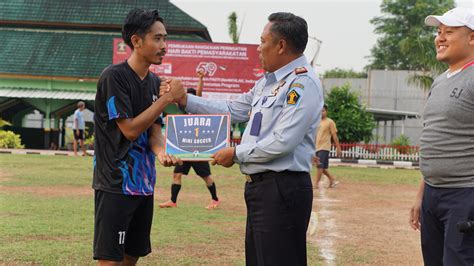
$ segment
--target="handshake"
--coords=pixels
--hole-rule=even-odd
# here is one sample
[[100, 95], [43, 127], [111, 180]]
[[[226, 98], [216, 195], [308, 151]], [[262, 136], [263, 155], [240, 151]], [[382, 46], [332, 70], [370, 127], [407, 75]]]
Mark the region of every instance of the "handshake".
[[174, 79], [166, 79], [162, 81], [161, 82], [159, 92], [160, 97], [169, 97], [169, 100], [178, 104], [183, 107], [187, 106], [186, 105], [187, 99], [187, 93], [180, 80]]

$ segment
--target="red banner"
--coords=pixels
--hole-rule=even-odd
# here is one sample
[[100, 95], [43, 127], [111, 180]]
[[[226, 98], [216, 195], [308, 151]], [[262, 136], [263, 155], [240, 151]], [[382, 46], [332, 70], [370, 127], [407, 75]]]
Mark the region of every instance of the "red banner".
[[[257, 50], [257, 45], [237, 44], [211, 43], [183, 42], [179, 41], [167, 41], [167, 52], [161, 65], [151, 65], [150, 70], [161, 77], [173, 77], [181, 80], [186, 88], [196, 88], [198, 80], [196, 72], [200, 70], [205, 72], [203, 91], [203, 97], [208, 98], [231, 99], [251, 89], [256, 81], [262, 76], [264, 72], [260, 67]], [[113, 65], [122, 62], [130, 56], [131, 52], [130, 48], [119, 38], [115, 38], [114, 43]]]

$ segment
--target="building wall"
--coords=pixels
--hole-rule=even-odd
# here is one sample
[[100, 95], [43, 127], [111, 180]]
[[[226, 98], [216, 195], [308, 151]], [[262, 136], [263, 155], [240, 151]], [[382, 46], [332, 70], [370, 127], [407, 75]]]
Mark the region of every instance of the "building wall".
[[[23, 127], [30, 128], [43, 128], [44, 126], [44, 118], [42, 114], [39, 111], [35, 110], [34, 112], [25, 116]], [[86, 122], [93, 122], [93, 117], [94, 113], [91, 111], [87, 109], [83, 111], [85, 123]], [[66, 120], [66, 128], [72, 128], [74, 115], [73, 114], [69, 116], [68, 116]], [[51, 121], [52, 124], [54, 124], [54, 117]]]
[[[410, 71], [397, 71], [371, 70], [367, 79], [323, 79], [322, 81], [325, 93], [329, 92], [334, 86], [340, 86], [346, 83], [350, 83], [352, 90], [360, 93], [360, 100], [368, 108], [373, 108], [402, 111], [418, 112], [421, 116], [423, 112], [424, 104], [426, 100], [428, 92], [417, 86], [409, 82], [409, 77], [416, 72]], [[378, 143], [389, 143], [402, 133], [402, 121], [395, 121], [393, 125], [389, 120], [385, 132], [384, 129], [384, 122], [380, 123], [378, 132], [379, 134]], [[422, 118], [418, 119], [411, 119], [405, 120], [404, 132], [410, 139], [412, 145], [418, 145], [422, 127]]]

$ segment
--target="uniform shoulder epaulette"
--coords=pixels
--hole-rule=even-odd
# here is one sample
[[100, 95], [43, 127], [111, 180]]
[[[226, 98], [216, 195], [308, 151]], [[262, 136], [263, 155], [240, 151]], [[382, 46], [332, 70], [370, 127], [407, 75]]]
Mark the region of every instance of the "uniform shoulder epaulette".
[[294, 69], [296, 75], [303, 74], [303, 73], [307, 73], [309, 71], [304, 67], [297, 67], [299, 68], [295, 68], [295, 71]]

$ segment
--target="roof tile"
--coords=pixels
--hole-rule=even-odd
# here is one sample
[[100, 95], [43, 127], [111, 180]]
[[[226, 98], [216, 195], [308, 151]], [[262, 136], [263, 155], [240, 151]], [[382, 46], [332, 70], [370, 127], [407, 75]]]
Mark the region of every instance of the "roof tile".
[[[113, 39], [122, 37], [118, 34], [114, 35], [109, 34], [103, 35], [88, 33], [69, 32], [59, 31], [20, 30], [20, 29], [0, 28], [0, 38], [3, 42], [2, 52], [0, 54], [0, 73], [9, 74], [44, 76], [56, 76], [86, 78], [98, 78], [103, 69], [112, 63], [113, 49]], [[206, 41], [196, 35], [170, 35], [168, 39], [192, 41]]]
[[111, 0], [83, 0], [79, 1], [73, 0], [10, 0], [6, 1], [0, 1], [0, 17], [2, 21], [39, 22], [64, 23], [75, 23], [85, 25], [112, 25], [121, 26], [126, 15], [132, 8], [158, 9], [168, 27], [173, 28], [180, 28], [207, 29], [204, 25], [168, 1], [166, 0]]

